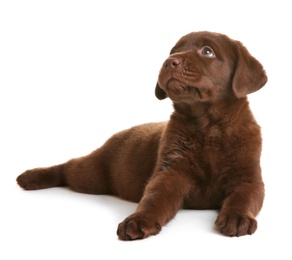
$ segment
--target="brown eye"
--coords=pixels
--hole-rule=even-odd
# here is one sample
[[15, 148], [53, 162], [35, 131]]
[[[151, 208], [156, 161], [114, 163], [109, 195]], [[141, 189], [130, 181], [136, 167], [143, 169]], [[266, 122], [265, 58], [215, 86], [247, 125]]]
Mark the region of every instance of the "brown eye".
[[201, 54], [209, 58], [211, 58], [215, 57], [215, 54], [213, 50], [208, 46], [204, 46], [201, 50]]

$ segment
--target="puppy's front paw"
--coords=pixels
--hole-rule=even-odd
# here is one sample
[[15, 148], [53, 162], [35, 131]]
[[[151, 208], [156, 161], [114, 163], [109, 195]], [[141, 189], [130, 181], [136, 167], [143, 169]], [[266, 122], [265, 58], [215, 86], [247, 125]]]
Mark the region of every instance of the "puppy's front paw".
[[123, 221], [123, 222], [119, 224], [117, 232], [119, 239], [124, 240], [131, 240], [142, 239], [147, 237], [151, 235], [156, 235], [161, 229], [161, 225], [151, 218], [137, 213], [134, 213]]
[[257, 227], [257, 222], [252, 213], [248, 212], [244, 212], [242, 213], [230, 210], [231, 211], [220, 212], [215, 224], [218, 230], [223, 234], [227, 236], [241, 236], [249, 234], [250, 235], [254, 233], [256, 231]]

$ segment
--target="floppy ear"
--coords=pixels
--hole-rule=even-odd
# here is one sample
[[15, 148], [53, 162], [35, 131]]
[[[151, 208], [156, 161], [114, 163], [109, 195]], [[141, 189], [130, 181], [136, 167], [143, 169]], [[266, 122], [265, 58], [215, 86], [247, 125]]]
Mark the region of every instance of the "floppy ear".
[[155, 93], [156, 97], [160, 100], [162, 100], [166, 98], [166, 94], [164, 90], [160, 88], [159, 84], [158, 83], [156, 84]]
[[237, 63], [233, 79], [232, 86], [233, 91], [236, 97], [240, 98], [245, 96], [258, 90], [265, 85], [267, 81], [267, 77], [265, 72], [261, 63], [254, 58], [247, 50], [242, 44], [241, 42], [236, 41], [237, 53]]

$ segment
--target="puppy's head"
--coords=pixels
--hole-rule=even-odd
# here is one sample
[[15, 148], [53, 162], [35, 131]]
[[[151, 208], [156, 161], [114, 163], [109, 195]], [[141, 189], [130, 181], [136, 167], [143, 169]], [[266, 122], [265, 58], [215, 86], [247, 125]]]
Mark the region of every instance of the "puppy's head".
[[254, 58], [240, 42], [231, 39], [225, 35], [208, 32], [195, 32], [182, 37], [172, 49], [170, 55], [163, 64], [160, 71], [155, 91], [156, 97], [162, 99], [168, 97], [175, 102], [213, 101], [234, 98], [240, 98], [259, 89], [264, 86], [267, 81], [267, 77], [262, 65]]

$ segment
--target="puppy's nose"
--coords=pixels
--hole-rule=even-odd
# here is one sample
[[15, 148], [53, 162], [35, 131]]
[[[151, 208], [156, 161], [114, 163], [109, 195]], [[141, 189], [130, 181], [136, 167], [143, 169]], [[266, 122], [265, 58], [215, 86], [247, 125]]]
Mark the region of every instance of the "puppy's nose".
[[164, 66], [166, 68], [174, 69], [180, 66], [181, 62], [182, 61], [178, 58], [169, 58], [165, 61]]

